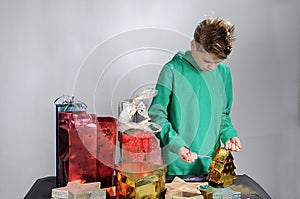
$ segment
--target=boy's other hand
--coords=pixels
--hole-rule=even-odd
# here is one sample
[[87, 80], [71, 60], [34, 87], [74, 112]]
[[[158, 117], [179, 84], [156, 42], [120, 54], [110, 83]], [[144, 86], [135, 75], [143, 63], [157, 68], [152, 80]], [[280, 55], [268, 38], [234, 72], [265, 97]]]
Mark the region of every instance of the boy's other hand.
[[234, 137], [232, 138], [226, 142], [225, 148], [232, 151], [239, 152], [241, 149], [242, 148], [240, 139], [238, 137]]

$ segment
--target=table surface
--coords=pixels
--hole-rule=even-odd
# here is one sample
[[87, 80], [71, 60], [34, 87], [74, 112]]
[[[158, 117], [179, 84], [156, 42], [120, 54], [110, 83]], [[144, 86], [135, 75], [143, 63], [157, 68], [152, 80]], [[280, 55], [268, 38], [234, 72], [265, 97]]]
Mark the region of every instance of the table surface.
[[[245, 174], [241, 175], [237, 175], [237, 178], [235, 179], [231, 188], [241, 192], [242, 194], [242, 199], [269, 199], [271, 198], [265, 190], [249, 176]], [[24, 198], [25, 199], [47, 199], [51, 198], [51, 190], [56, 187], [56, 177], [54, 176], [49, 176], [47, 177], [41, 178], [36, 180]], [[177, 176], [186, 181], [205, 181], [205, 176], [197, 176], [195, 179], [195, 176]], [[167, 176], [166, 179], [167, 182], [171, 182], [175, 176]]]

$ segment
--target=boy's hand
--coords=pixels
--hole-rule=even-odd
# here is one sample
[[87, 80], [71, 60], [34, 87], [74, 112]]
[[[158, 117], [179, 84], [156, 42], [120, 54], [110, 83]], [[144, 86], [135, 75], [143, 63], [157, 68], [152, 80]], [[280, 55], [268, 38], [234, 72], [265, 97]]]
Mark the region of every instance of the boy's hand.
[[195, 153], [190, 151], [190, 149], [186, 147], [181, 147], [178, 152], [178, 154], [181, 160], [184, 162], [192, 163], [193, 162], [198, 158], [198, 155]]
[[242, 148], [240, 139], [238, 137], [234, 137], [232, 138], [226, 142], [225, 148], [232, 151], [239, 152], [241, 148]]

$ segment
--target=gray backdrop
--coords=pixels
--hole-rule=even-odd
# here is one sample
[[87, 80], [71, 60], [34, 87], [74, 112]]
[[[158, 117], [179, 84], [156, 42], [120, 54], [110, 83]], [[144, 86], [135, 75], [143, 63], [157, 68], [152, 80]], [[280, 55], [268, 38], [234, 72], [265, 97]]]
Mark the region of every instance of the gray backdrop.
[[234, 88], [234, 102], [232, 110], [233, 123], [239, 132], [243, 145], [243, 151], [234, 154], [238, 174], [247, 174], [261, 184], [273, 198], [300, 198], [299, 150], [300, 126], [300, 68], [300, 29], [299, 0], [290, 0], [206, 1], [194, 0], [184, 1], [174, 0], [130, 1], [76, 0], [72, 1], [52, 0], [0, 0], [0, 50], [1, 82], [0, 159], [1, 184], [0, 188], [1, 198], [22, 198], [38, 178], [55, 175], [55, 109], [53, 100], [63, 94], [74, 95], [88, 104], [89, 111], [101, 116], [107, 115], [116, 116], [118, 100], [130, 97], [138, 90], [154, 84], [161, 66], [177, 51], [187, 49], [195, 27], [205, 16], [218, 16], [228, 19], [236, 25], [236, 39], [233, 52], [226, 62], [232, 69]]

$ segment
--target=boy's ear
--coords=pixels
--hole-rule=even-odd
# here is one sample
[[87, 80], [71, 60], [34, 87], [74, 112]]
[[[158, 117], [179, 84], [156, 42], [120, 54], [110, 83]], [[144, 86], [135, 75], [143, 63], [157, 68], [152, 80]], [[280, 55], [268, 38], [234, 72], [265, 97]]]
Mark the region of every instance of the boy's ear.
[[191, 43], [191, 50], [195, 50], [196, 48], [196, 44], [195, 40], [192, 40]]

